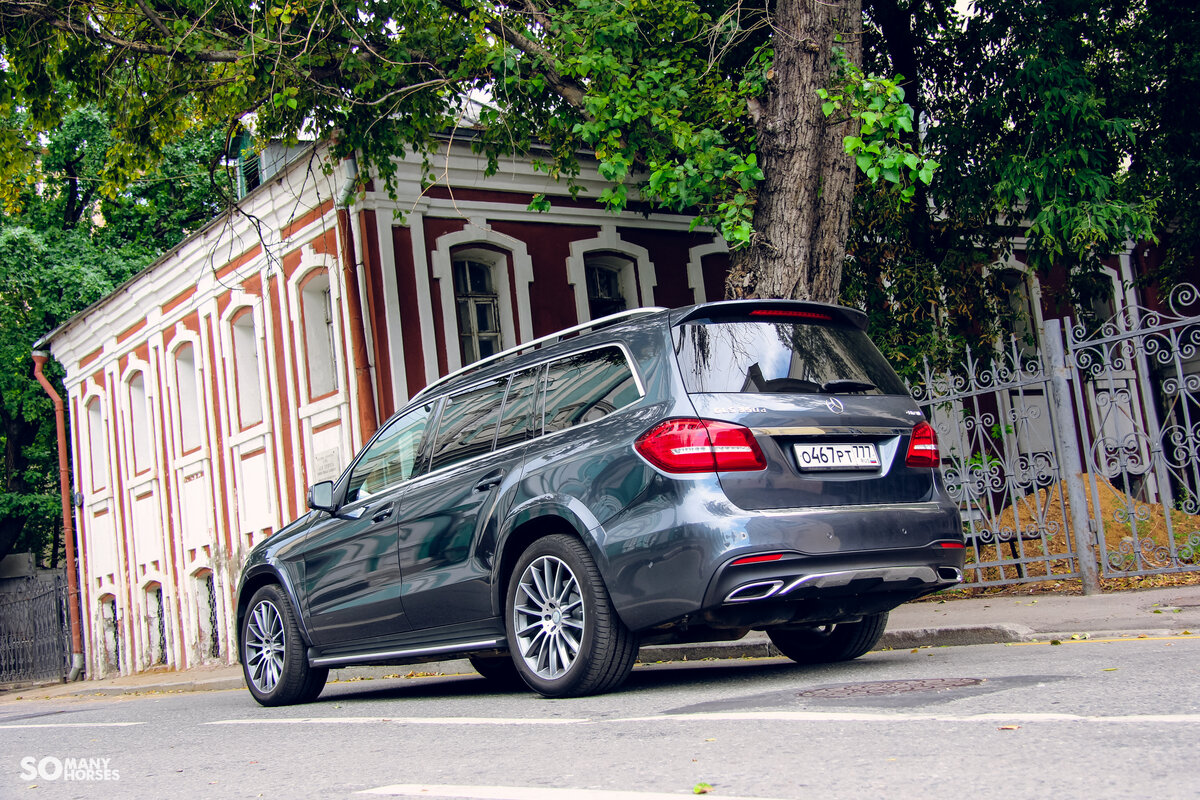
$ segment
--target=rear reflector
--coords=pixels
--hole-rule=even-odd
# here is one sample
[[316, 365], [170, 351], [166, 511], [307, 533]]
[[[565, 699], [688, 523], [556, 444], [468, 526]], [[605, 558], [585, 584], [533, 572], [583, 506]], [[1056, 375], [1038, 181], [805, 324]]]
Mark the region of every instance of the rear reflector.
[[940, 455], [936, 433], [928, 422], [922, 421], [913, 427], [905, 462], [907, 466], [917, 468], [937, 468], [940, 464]]
[[645, 433], [636, 441], [635, 448], [647, 461], [664, 471], [678, 474], [723, 471], [750, 471], [766, 469], [765, 458], [751, 431], [746, 427], [726, 422], [688, 418], [666, 420]]
[[822, 321], [832, 321], [832, 315], [825, 313], [811, 311], [788, 309], [758, 309], [750, 312], [750, 316], [755, 317], [798, 318]]
[[937, 545], [938, 546], [945, 549], [965, 549], [965, 544], [958, 542], [942, 542]]
[[731, 566], [776, 561], [782, 559], [783, 555], [779, 553], [769, 554], [750, 556], [737, 559], [731, 563]]

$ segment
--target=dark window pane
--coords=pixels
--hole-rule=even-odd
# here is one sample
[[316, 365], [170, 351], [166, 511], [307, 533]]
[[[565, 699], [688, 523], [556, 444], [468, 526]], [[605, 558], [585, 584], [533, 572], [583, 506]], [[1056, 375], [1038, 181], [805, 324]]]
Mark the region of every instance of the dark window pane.
[[524, 441], [535, 433], [534, 416], [538, 397], [537, 382], [540, 372], [539, 367], [516, 374], [512, 377], [499, 426], [496, 444], [497, 449]]
[[346, 502], [361, 500], [390, 488], [413, 476], [419, 468], [420, 445], [433, 405], [428, 405], [409, 412], [389, 423], [381, 434], [370, 444], [353, 468], [346, 497]]
[[907, 394], [904, 385], [864, 332], [850, 326], [767, 322], [714, 322], [682, 325], [675, 332], [677, 358], [688, 392], [818, 393], [826, 385], [839, 381], [865, 385], [862, 391], [871, 394]]
[[434, 445], [431, 466], [432, 470], [489, 452], [495, 435], [501, 405], [507, 381], [500, 380], [491, 383], [484, 387], [450, 398], [441, 416]]
[[581, 354], [552, 364], [548, 368], [545, 410], [545, 432], [550, 433], [601, 418], [639, 399], [640, 395], [635, 378], [622, 351], [616, 348], [606, 348]]

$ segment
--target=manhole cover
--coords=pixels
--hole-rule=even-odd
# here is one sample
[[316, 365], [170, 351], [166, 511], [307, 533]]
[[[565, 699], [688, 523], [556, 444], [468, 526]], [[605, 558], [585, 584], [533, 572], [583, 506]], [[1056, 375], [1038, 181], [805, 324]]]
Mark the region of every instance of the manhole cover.
[[799, 692], [798, 697], [823, 698], [834, 698], [889, 695], [916, 692], [937, 691], [960, 688], [982, 684], [984, 679], [968, 678], [951, 678], [949, 679], [933, 679], [882, 681], [825, 687]]

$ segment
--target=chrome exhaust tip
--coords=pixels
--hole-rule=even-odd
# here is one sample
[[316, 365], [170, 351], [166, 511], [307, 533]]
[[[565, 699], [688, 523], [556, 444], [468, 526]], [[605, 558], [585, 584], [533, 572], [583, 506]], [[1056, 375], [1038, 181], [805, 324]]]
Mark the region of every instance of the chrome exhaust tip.
[[770, 580], [750, 583], [737, 587], [726, 596], [724, 603], [732, 603], [747, 602], [769, 598], [775, 594], [783, 585], [783, 580]]

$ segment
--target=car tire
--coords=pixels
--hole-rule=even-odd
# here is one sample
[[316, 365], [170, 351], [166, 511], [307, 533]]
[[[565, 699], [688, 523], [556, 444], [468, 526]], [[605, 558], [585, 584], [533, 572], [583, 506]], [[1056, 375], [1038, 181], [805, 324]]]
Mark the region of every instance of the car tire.
[[497, 687], [508, 688], [521, 687], [525, 685], [515, 665], [511, 656], [489, 656], [471, 655], [468, 659], [475, 671]]
[[887, 624], [888, 612], [864, 616], [859, 622], [836, 624], [811, 628], [776, 628], [767, 630], [768, 636], [779, 651], [797, 663], [808, 664], [827, 663], [854, 659], [870, 651], [880, 640]]
[[265, 706], [277, 706], [314, 701], [324, 687], [329, 669], [311, 667], [307, 662], [306, 646], [300, 634], [290, 602], [278, 584], [269, 584], [258, 589], [251, 598], [242, 625], [240, 654], [246, 685], [257, 702]]
[[628, 677], [638, 653], [637, 639], [618, 617], [595, 563], [583, 543], [571, 535], [555, 534], [537, 540], [523, 553], [512, 572], [506, 598], [506, 624], [509, 647], [516, 670], [528, 686], [546, 697], [573, 697], [606, 692], [618, 686]]

